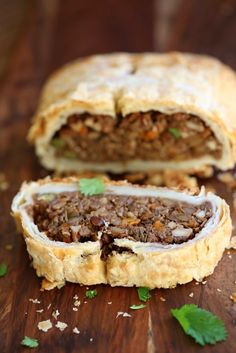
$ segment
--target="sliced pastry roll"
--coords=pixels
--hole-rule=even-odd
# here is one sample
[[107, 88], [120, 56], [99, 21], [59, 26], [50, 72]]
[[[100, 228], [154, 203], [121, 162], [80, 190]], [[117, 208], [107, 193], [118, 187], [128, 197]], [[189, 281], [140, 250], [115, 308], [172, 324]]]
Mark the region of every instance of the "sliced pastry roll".
[[174, 169], [195, 172], [213, 166], [223, 170], [233, 167], [236, 158], [235, 147], [236, 125], [236, 76], [232, 70], [215, 59], [199, 55], [175, 53], [163, 54], [122, 54], [98, 55], [78, 60], [62, 68], [49, 79], [43, 90], [39, 106], [34, 118], [29, 135], [30, 141], [35, 144], [37, 153], [43, 165], [48, 168], [60, 171], [108, 171], [116, 173], [153, 170]]
[[20, 191], [13, 200], [12, 211], [16, 221], [24, 235], [28, 251], [38, 275], [44, 277], [51, 283], [64, 283], [68, 281], [87, 285], [107, 283], [113, 286], [146, 286], [150, 288], [161, 287], [168, 288], [194, 280], [200, 281], [206, 276], [210, 275], [221, 258], [225, 248], [228, 246], [231, 234], [231, 222], [229, 208], [225, 201], [212, 193], [205, 193], [203, 188], [198, 196], [165, 188], [132, 185], [126, 182], [112, 182], [99, 179], [78, 179], [73, 177], [64, 179], [46, 179], [23, 184]]

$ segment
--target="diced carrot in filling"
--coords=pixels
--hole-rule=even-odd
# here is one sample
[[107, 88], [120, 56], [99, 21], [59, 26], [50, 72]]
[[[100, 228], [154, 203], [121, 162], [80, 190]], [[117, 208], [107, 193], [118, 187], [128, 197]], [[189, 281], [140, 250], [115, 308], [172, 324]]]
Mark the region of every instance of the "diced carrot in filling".
[[202, 157], [206, 155], [209, 155], [216, 159], [221, 158], [222, 152], [222, 146], [211, 130], [199, 117], [189, 114], [181, 113], [177, 113], [169, 115], [153, 111], [143, 113], [138, 112], [130, 114], [125, 117], [119, 115], [115, 118], [103, 115], [77, 114], [70, 116], [67, 121], [55, 135], [50, 144], [55, 147], [56, 156], [90, 162], [104, 162], [127, 161], [137, 159], [155, 161], [155, 160], [166, 161], [174, 160], [179, 161]]

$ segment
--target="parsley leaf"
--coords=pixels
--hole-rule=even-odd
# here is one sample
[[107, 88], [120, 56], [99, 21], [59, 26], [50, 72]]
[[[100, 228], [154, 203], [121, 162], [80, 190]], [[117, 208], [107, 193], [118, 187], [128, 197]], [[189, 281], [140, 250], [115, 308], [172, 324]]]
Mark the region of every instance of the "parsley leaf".
[[22, 341], [21, 340], [21, 345], [32, 348], [34, 348], [38, 347], [39, 344], [37, 339], [34, 339], [27, 336], [26, 335]]
[[87, 298], [91, 299], [97, 296], [97, 290], [96, 289], [94, 290], [87, 290], [85, 294]]
[[206, 344], [214, 344], [219, 341], [225, 340], [227, 336], [227, 332], [223, 323], [222, 320], [210, 312], [200, 308], [194, 304], [186, 304], [179, 308], [172, 309], [171, 312], [173, 316], [177, 319], [185, 332], [187, 334], [193, 337], [197, 343], [203, 346]]
[[137, 310], [142, 309], [146, 307], [147, 306], [143, 304], [137, 305], [134, 304], [130, 306], [130, 309], [135, 310]]
[[146, 302], [147, 302], [147, 300], [151, 298], [151, 296], [149, 292], [150, 289], [147, 287], [139, 287], [138, 289], [137, 287], [138, 296], [141, 301]]
[[176, 128], [169, 128], [168, 130], [172, 135], [175, 139], [179, 139], [181, 136], [181, 135], [180, 131]]
[[6, 275], [7, 273], [7, 267], [5, 263], [1, 263], [0, 266], [0, 277], [2, 277]]
[[83, 178], [79, 180], [79, 188], [80, 192], [86, 196], [90, 196], [100, 194], [104, 192], [105, 190], [105, 185], [103, 181], [103, 180], [96, 178]]

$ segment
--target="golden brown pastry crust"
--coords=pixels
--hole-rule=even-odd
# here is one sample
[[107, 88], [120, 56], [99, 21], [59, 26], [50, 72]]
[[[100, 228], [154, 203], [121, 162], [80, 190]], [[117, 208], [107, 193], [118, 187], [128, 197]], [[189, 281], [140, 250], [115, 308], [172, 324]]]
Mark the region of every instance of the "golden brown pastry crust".
[[129, 193], [147, 195], [157, 197], [164, 197], [196, 203], [201, 203], [207, 200], [213, 204], [213, 216], [211, 220], [195, 238], [184, 243], [180, 244], [165, 245], [157, 243], [145, 243], [137, 242], [126, 239], [116, 239], [115, 244], [119, 246], [129, 248], [133, 253], [124, 252], [120, 254], [114, 251], [109, 256], [106, 262], [100, 259], [101, 251], [99, 242], [73, 243], [69, 244], [50, 240], [39, 231], [25, 211], [23, 205], [31, 202], [31, 195], [37, 192], [56, 192], [77, 190], [78, 178], [72, 177], [61, 179], [45, 179], [23, 185], [20, 191], [13, 200], [12, 209], [15, 220], [22, 230], [27, 245], [27, 249], [33, 261], [33, 265], [37, 272], [38, 276], [44, 276], [50, 283], [61, 284], [67, 281], [88, 285], [103, 283], [107, 283], [113, 286], [146, 286], [150, 288], [161, 287], [168, 288], [194, 280], [200, 281], [213, 272], [215, 267], [221, 258], [225, 248], [229, 245], [232, 227], [229, 208], [225, 201], [211, 193], [205, 194], [203, 189], [199, 195], [195, 196], [165, 188], [159, 188], [147, 186], [135, 186], [125, 182], [116, 182], [106, 181], [107, 192], [114, 192], [120, 194], [125, 194]]
[[[236, 77], [234, 72], [216, 59], [205, 56], [172, 52], [167, 54], [154, 54], [150, 53], [138, 54], [116, 53], [118, 54], [97, 55], [78, 60], [65, 66], [51, 76], [43, 90], [39, 106], [34, 118], [34, 122], [29, 134], [29, 140], [36, 145], [36, 151], [43, 165], [48, 168], [60, 171], [85, 170], [110, 171], [117, 172], [157, 170], [164, 169], [176, 169], [202, 171], [210, 165], [214, 165], [223, 170], [233, 167], [236, 157], [236, 99]], [[168, 162], [133, 160], [128, 163], [119, 162], [103, 163], [87, 163], [78, 160], [74, 161], [63, 158], [55, 158], [53, 148], [49, 146], [49, 142], [53, 135], [66, 121], [69, 114], [87, 112], [93, 114], [103, 114], [115, 117], [118, 111], [124, 116], [133, 112], [154, 110], [169, 114], [181, 112], [197, 115], [212, 129], [223, 146], [223, 157], [219, 160], [208, 157], [178, 162]]]

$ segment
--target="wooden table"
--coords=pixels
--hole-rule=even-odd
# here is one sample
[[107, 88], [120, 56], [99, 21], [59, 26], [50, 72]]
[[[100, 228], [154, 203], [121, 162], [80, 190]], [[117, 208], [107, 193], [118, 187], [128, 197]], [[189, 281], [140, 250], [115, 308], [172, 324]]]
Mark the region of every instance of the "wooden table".
[[[8, 190], [0, 192], [0, 262], [4, 260], [8, 266], [8, 275], [0, 279], [0, 353], [28, 352], [19, 344], [25, 335], [39, 339], [40, 345], [34, 352], [47, 353], [51, 352], [144, 353], [167, 353], [198, 352], [231, 353], [236, 352], [236, 306], [229, 298], [231, 293], [236, 291], [236, 251], [230, 251], [230, 256], [227, 251], [214, 274], [207, 279], [207, 283], [198, 285], [194, 282], [169, 290], [153, 290], [151, 299], [144, 310], [132, 311], [128, 308], [131, 304], [138, 303], [136, 289], [114, 288], [107, 286], [96, 286], [98, 297], [87, 301], [84, 296], [86, 288], [76, 285], [68, 284], [60, 290], [40, 292], [40, 282], [30, 264], [23, 239], [16, 232], [14, 223], [9, 214], [11, 201], [23, 180], [35, 179], [48, 174], [38, 163], [33, 150], [26, 141], [26, 134], [30, 123], [30, 119], [35, 109], [42, 84], [49, 73], [64, 63], [78, 56], [113, 51], [160, 51], [179, 50], [213, 54], [236, 68], [236, 2], [217, 0], [174, 0], [164, 1], [128, 0], [99, 1], [91, 0], [68, 0], [64, 1], [50, 0], [37, 0], [28, 8], [23, 23], [15, 38], [0, 86], [0, 172], [4, 173], [9, 183]], [[229, 332], [229, 336], [226, 342], [202, 348], [182, 332], [181, 328], [171, 316], [170, 309], [185, 303], [195, 303], [219, 315], [224, 321]], [[61, 332], [55, 327], [46, 333], [38, 330], [37, 325], [39, 321], [50, 319], [56, 324], [51, 315], [57, 308], [60, 313], [59, 320], [68, 324], [67, 330]], [[214, 179], [206, 182], [216, 186], [218, 193], [232, 203], [232, 196], [225, 186]], [[79, 296], [81, 304], [77, 312], [72, 310], [75, 293]], [[116, 317], [119, 311], [131, 313], [132, 317]], [[40, 304], [30, 303], [29, 298], [39, 299]], [[6, 244], [13, 244], [13, 250], [6, 250]], [[80, 334], [72, 333], [73, 327], [78, 327]], [[42, 314], [35, 311], [44, 308]], [[188, 296], [193, 292], [194, 297]]]

